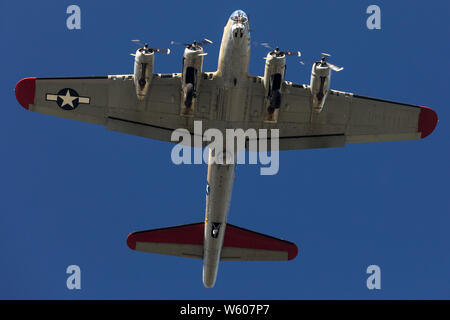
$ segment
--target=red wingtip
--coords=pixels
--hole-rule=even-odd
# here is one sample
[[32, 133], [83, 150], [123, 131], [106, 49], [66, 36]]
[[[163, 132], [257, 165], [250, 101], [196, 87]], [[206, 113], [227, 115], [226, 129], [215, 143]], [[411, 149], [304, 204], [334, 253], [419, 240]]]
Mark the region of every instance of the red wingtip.
[[16, 84], [15, 91], [16, 98], [21, 105], [26, 109], [28, 110], [29, 108], [29, 104], [34, 104], [35, 92], [35, 82], [36, 78], [35, 77], [31, 77], [29, 78], [25, 78], [21, 80]]
[[135, 250], [136, 248], [136, 240], [133, 234], [134, 233], [130, 233], [127, 237], [127, 244], [130, 249]]
[[425, 138], [426, 137], [432, 133], [436, 126], [438, 121], [438, 117], [436, 113], [433, 109], [427, 107], [421, 106], [420, 109], [419, 121], [418, 126], [418, 132], [421, 132], [421, 138]]
[[292, 243], [291, 248], [289, 248], [288, 253], [288, 260], [291, 260], [295, 258], [298, 254], [298, 248], [296, 244]]

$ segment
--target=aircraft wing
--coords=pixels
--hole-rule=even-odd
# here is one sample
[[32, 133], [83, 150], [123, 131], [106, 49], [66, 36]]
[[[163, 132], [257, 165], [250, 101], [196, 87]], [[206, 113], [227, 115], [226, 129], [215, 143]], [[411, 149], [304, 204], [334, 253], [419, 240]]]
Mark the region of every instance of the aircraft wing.
[[43, 78], [24, 78], [17, 84], [15, 89], [17, 98], [23, 107], [32, 111], [106, 126], [107, 129], [165, 141], [170, 141], [172, 131], [177, 128], [185, 128], [189, 130], [192, 126], [192, 118], [180, 117], [180, 104], [181, 82], [178, 74], [155, 74], [148, 96], [142, 103], [137, 99], [132, 75], [103, 76], [95, 77]]
[[[355, 94], [331, 90], [321, 113], [313, 112], [311, 106], [311, 95], [308, 86], [285, 82], [277, 123], [264, 122], [264, 89], [262, 83], [256, 77], [250, 78], [245, 101], [241, 101], [245, 119], [240, 121], [235, 121], [231, 118], [226, 121], [220, 120], [219, 113], [224, 112], [231, 105], [225, 105], [214, 79], [201, 82], [199, 93], [198, 102], [194, 117], [180, 116], [181, 92], [181, 74], [155, 74], [146, 98], [143, 102], [137, 99], [132, 75], [115, 75], [94, 77], [46, 78], [25, 78], [18, 82], [15, 89], [17, 98], [21, 105], [31, 111], [103, 125], [112, 130], [169, 142], [174, 129], [183, 128], [194, 134], [194, 120], [203, 120], [203, 131], [208, 128], [241, 128], [268, 129], [275, 128], [280, 129], [279, 150], [337, 147], [342, 147], [350, 143], [419, 139], [427, 136], [433, 131], [437, 123], [437, 114], [431, 109], [424, 107], [360, 96]], [[224, 105], [220, 108], [218, 100]]]
[[280, 128], [280, 150], [316, 148], [335, 147], [341, 147], [349, 143], [355, 143], [418, 139], [427, 137], [434, 129], [437, 123], [437, 115], [432, 109], [425, 107], [367, 97], [349, 93], [331, 90], [321, 113], [312, 112], [310, 91], [308, 85], [298, 85], [287, 82], [284, 87], [281, 106], [279, 110], [278, 120], [276, 124], [265, 124], [266, 128], [275, 127]]

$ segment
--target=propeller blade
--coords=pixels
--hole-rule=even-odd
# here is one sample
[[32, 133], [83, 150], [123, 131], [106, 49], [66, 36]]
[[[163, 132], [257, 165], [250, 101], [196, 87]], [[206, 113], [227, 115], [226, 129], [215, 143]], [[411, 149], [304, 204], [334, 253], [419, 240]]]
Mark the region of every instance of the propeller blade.
[[198, 54], [198, 56], [205, 56], [209, 53], [203, 52], [205, 53]]
[[163, 53], [170, 54], [170, 49], [163, 49], [156, 48], [152, 49], [152, 50], [159, 53]]
[[132, 56], [136, 56], [136, 54], [132, 53], [129, 54]]
[[170, 44], [172, 45], [187, 46], [192, 45], [188, 43], [183, 43], [175, 41], [171, 41]]
[[327, 62], [327, 64], [330, 68], [331, 69], [337, 72], [338, 72], [344, 69], [343, 67], [338, 67], [332, 64]]
[[171, 40], [173, 41], [170, 41], [171, 46], [172, 45], [176, 45], [183, 46], [187, 47], [194, 46], [194, 43], [195, 43], [195, 46], [202, 46], [206, 44], [213, 44], [213, 41], [212, 41], [208, 39], [204, 38], [203, 40], [199, 42], [195, 42], [195, 41], [192, 43], [184, 43]]
[[133, 42], [139, 45], [144, 46], [144, 44], [139, 40], [130, 40]]
[[260, 45], [268, 49], [273, 50], [273, 48], [267, 43], [260, 43]]
[[301, 56], [301, 52], [299, 51], [288, 51], [284, 52], [286, 54], [284, 55], [296, 56], [300, 57]]
[[197, 43], [198, 46], [204, 46], [206, 44], [212, 44], [213, 42], [211, 40], [205, 39]]
[[326, 53], [322, 53], [320, 54], [327, 57], [331, 57], [331, 54]]

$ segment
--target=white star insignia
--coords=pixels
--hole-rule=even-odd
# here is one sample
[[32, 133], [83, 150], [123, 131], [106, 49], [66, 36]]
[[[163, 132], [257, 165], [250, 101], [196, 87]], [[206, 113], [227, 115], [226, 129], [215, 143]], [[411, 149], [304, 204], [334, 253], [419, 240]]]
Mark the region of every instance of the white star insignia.
[[63, 101], [61, 107], [66, 106], [64, 105], [68, 105], [73, 108], [74, 108], [73, 101], [74, 100], [78, 98], [78, 97], [74, 96], [76, 97], [71, 96], [69, 91], [67, 88], [66, 95], [64, 96], [60, 95], [59, 97], [63, 99]]

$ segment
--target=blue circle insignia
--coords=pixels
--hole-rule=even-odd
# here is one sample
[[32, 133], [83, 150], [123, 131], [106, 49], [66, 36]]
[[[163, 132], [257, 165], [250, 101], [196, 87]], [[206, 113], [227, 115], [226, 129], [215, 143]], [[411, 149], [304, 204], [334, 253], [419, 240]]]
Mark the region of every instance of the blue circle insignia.
[[79, 103], [79, 97], [78, 93], [74, 90], [70, 88], [65, 88], [60, 90], [57, 94], [57, 98], [56, 102], [60, 108], [64, 109], [65, 110], [73, 110], [78, 107]]

